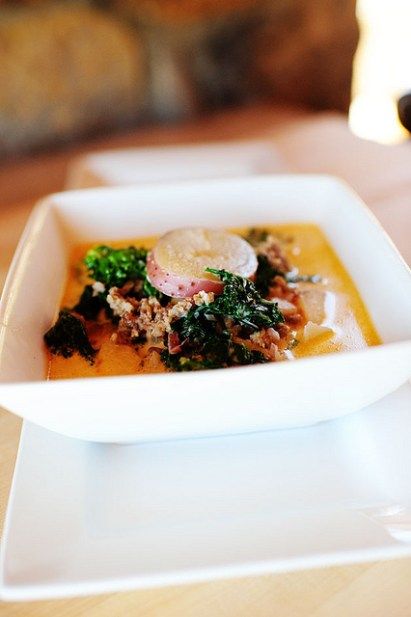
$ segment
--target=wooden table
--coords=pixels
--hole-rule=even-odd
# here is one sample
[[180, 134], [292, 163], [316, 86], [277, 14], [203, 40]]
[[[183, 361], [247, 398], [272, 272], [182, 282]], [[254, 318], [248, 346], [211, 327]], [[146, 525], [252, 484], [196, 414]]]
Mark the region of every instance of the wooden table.
[[[398, 560], [259, 577], [212, 582], [186, 586], [56, 601], [0, 604], [0, 617], [75, 617], [79, 616], [98, 617], [295, 617], [411, 617], [411, 559]], [[277, 123], [285, 123], [291, 112], [265, 109], [215, 118], [185, 127], [146, 130], [93, 142], [82, 148], [76, 148], [9, 163], [0, 168], [0, 289], [19, 235], [37, 197], [63, 188], [67, 166], [77, 154], [100, 148], [194, 141], [258, 134], [263, 129]], [[4, 516], [22, 421], [0, 408], [0, 528]]]

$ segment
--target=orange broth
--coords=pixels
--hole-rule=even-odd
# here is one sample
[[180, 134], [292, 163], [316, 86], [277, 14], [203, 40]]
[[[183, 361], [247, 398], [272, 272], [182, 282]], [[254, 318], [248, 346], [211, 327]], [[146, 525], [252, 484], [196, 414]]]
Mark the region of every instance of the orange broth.
[[[364, 348], [381, 342], [365, 306], [350, 276], [328, 242], [320, 228], [312, 224], [286, 224], [263, 227], [283, 240], [282, 246], [292, 266], [298, 268], [300, 274], [318, 274], [323, 278], [321, 283], [302, 283], [298, 286], [308, 294], [311, 290], [320, 291], [323, 301], [319, 309], [319, 321], [333, 329], [335, 334], [331, 337], [328, 332], [305, 341], [298, 329], [295, 335], [299, 343], [292, 349], [292, 356], [296, 358]], [[48, 354], [48, 378], [53, 379], [161, 372], [167, 370], [157, 362], [151, 363], [147, 360], [144, 346], [137, 350], [129, 346], [115, 344], [110, 338], [115, 329], [111, 323], [107, 323], [102, 327], [92, 329], [89, 333], [93, 346], [100, 348], [93, 366], [77, 354], [67, 359], [56, 355]], [[90, 282], [84, 268], [81, 264], [86, 251], [97, 243], [76, 246], [70, 258], [70, 265], [67, 282], [61, 304], [62, 307], [73, 306], [77, 303], [85, 285]], [[117, 248], [132, 245], [150, 248], [156, 243], [156, 237], [151, 237], [106, 243]], [[235, 229], [236, 233], [246, 234], [246, 230]]]

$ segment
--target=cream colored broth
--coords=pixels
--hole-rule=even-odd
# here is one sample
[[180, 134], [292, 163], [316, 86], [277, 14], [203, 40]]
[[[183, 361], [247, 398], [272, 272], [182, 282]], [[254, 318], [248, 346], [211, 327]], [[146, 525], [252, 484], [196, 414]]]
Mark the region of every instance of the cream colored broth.
[[[289, 356], [300, 357], [364, 348], [381, 342], [363, 302], [352, 280], [328, 242], [321, 230], [317, 226], [309, 224], [289, 224], [263, 227], [283, 240], [283, 247], [292, 265], [298, 269], [300, 274], [319, 274], [323, 280], [319, 283], [298, 283], [309, 310], [307, 316], [318, 324], [330, 328], [321, 335], [306, 341], [303, 330], [297, 330], [295, 335], [298, 342]], [[48, 375], [50, 379], [94, 376], [123, 375], [142, 373], [162, 372], [166, 369], [158, 360], [157, 354], [147, 354], [147, 349], [143, 347], [137, 350], [126, 345], [117, 345], [109, 339], [115, 328], [109, 322], [102, 328], [91, 328], [89, 334], [93, 345], [100, 349], [92, 366], [77, 354], [67, 359], [49, 354]], [[71, 256], [68, 279], [61, 306], [72, 306], [76, 304], [88, 279], [81, 262], [86, 250], [97, 243], [76, 246]], [[156, 243], [156, 237], [106, 243], [116, 247], [135, 245], [150, 248]], [[236, 233], [245, 233], [244, 229], [235, 229]]]
[[270, 228], [293, 241], [284, 243], [284, 248], [292, 265], [298, 268], [300, 274], [319, 274], [322, 278], [322, 282], [314, 284], [300, 283], [299, 288], [303, 294], [307, 291], [325, 296], [322, 306], [323, 310], [323, 319], [319, 322], [330, 327], [335, 331], [335, 335], [304, 342], [303, 337], [298, 333], [299, 344], [294, 348], [293, 353], [297, 357], [342, 351], [355, 350], [381, 343], [381, 342], [364, 303], [353, 281], [322, 232], [317, 226], [308, 224], [294, 224]]

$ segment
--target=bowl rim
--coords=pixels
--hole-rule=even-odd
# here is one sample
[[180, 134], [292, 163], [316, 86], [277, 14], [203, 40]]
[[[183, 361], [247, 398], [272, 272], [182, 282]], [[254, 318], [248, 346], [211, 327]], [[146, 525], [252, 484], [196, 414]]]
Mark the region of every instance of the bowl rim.
[[[152, 190], [164, 192], [174, 188], [199, 188], [217, 185], [237, 186], [239, 184], [288, 182], [298, 180], [309, 181], [326, 181], [350, 194], [350, 206], [364, 213], [373, 227], [377, 229], [384, 242], [389, 244], [391, 252], [406, 271], [411, 280], [411, 270], [393, 242], [381, 224], [364, 202], [345, 181], [328, 174], [255, 174], [236, 178], [195, 179], [130, 186], [97, 187], [56, 192], [46, 196], [36, 202], [30, 214], [18, 243], [8, 271], [0, 298], [0, 359], [4, 348], [4, 341], [13, 304], [9, 300], [19, 286], [19, 271], [26, 266], [23, 257], [35, 240], [37, 231], [41, 230], [45, 219], [53, 208], [59, 208], [59, 199], [64, 201], [64, 208], [70, 208], [70, 197], [92, 196], [103, 194], [112, 194], [117, 195]], [[211, 374], [221, 374], [221, 370], [228, 374], [233, 371], [227, 369], [206, 369], [201, 371], [152, 374], [121, 375], [67, 378], [48, 380], [46, 376], [38, 380], [2, 381], [0, 376], [0, 388], [14, 388], [18, 386], [55, 387], [63, 383], [77, 384], [86, 382], [91, 386], [97, 382], [119, 380], [126, 382], [133, 380], [155, 380], [194, 379], [208, 379]], [[350, 355], [380, 353], [382, 349], [401, 349], [411, 344], [411, 337], [393, 342], [384, 342], [362, 349], [350, 350], [322, 355], [298, 358], [298, 365], [304, 364], [336, 362]], [[256, 370], [261, 371], [282, 370], [290, 370], [289, 365], [293, 365], [294, 361], [232, 367], [237, 372]], [[315, 225], [321, 226], [320, 222], [316, 220]]]

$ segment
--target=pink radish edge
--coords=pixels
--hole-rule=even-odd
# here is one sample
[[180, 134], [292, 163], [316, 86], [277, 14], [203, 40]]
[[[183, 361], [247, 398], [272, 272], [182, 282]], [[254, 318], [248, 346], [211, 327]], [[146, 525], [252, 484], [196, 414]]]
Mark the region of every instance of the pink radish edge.
[[191, 297], [200, 291], [211, 292], [218, 294], [222, 293], [224, 285], [220, 281], [208, 279], [193, 278], [175, 275], [162, 269], [157, 263], [152, 250], [147, 257], [147, 271], [148, 277], [152, 285], [161, 292], [168, 296], [176, 298], [182, 298]]

